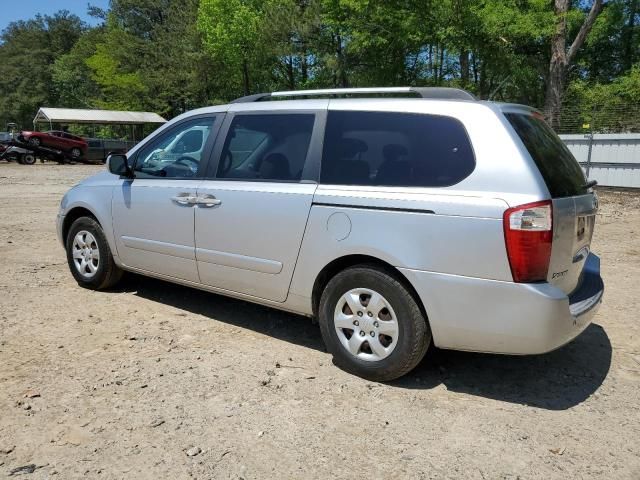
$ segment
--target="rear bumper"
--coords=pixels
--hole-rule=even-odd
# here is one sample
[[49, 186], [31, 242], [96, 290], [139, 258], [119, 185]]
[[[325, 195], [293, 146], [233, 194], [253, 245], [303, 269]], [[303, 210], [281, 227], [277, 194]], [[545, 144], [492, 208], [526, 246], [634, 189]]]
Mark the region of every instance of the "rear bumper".
[[537, 354], [551, 351], [573, 340], [590, 324], [602, 300], [604, 287], [600, 272], [600, 262], [596, 255], [590, 254], [585, 264], [582, 281], [579, 287], [569, 296], [549, 283], [527, 284], [473, 278], [404, 269], [400, 269], [407, 277], [419, 294], [427, 311], [435, 345], [441, 348], [509, 354]]

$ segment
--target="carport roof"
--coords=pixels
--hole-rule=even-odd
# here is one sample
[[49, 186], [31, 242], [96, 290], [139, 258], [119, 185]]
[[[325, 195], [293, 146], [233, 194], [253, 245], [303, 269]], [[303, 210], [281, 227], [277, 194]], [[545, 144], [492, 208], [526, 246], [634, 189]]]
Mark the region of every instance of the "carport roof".
[[149, 124], [166, 123], [165, 119], [156, 113], [150, 112], [120, 111], [102, 110], [57, 108], [41, 107], [34, 119], [34, 124], [43, 122], [50, 123], [102, 124], [122, 124], [126, 125], [151, 123]]

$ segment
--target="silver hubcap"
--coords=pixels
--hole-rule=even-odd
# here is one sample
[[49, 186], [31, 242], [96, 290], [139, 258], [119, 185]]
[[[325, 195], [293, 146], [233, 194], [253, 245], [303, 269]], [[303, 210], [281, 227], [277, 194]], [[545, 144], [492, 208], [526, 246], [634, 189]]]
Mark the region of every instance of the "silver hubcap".
[[337, 303], [334, 315], [334, 325], [339, 339], [344, 348], [352, 355], [362, 360], [369, 361], [379, 361], [390, 355], [396, 347], [399, 333], [399, 328], [396, 315], [388, 301], [380, 294], [370, 289], [358, 288], [346, 292]]
[[80, 231], [75, 236], [72, 247], [73, 251], [72, 254], [75, 267], [82, 276], [86, 278], [91, 278], [96, 274], [99, 264], [99, 249], [95, 237], [90, 233], [86, 231]]

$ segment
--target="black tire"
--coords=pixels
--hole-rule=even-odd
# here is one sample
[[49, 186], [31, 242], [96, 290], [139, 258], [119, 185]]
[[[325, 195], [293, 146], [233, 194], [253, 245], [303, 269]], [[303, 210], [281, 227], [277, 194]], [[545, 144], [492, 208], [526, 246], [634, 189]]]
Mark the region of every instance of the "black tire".
[[[360, 265], [343, 270], [329, 281], [322, 294], [319, 307], [319, 322], [323, 339], [328, 351], [333, 355], [334, 363], [342, 369], [366, 379], [374, 381], [388, 381], [401, 377], [413, 369], [423, 358], [431, 342], [431, 332], [428, 323], [412, 293], [394, 274], [376, 266]], [[399, 330], [397, 345], [388, 357], [376, 361], [366, 361], [356, 357], [347, 351], [340, 342], [334, 326], [334, 313], [339, 300], [346, 292], [358, 288], [366, 288], [379, 293], [386, 299], [396, 314]]]
[[33, 146], [38, 147], [41, 145], [41, 141], [40, 138], [36, 137], [31, 137], [30, 139], [29, 137], [28, 143]]
[[36, 156], [30, 153], [26, 153], [22, 155], [21, 159], [21, 163], [27, 165], [34, 165], [36, 162]]
[[[81, 217], [74, 221], [69, 231], [66, 240], [66, 249], [68, 264], [72, 274], [80, 286], [94, 290], [100, 290], [107, 289], [113, 286], [121, 279], [123, 272], [115, 263], [107, 241], [102, 228], [96, 220], [90, 217]], [[83, 230], [89, 232], [95, 239], [97, 243], [99, 251], [99, 257], [98, 268], [94, 275], [90, 278], [83, 277], [75, 266], [73, 256], [73, 242], [77, 233]]]

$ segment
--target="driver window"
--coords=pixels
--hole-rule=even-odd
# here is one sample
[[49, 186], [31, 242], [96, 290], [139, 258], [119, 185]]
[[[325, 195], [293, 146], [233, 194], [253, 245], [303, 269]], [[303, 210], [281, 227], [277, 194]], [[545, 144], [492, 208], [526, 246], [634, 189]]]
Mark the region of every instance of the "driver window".
[[205, 157], [204, 147], [211, 132], [214, 118], [198, 118], [181, 124], [143, 147], [138, 154], [134, 170], [137, 178], [187, 178], [196, 176], [199, 170], [200, 163]]

